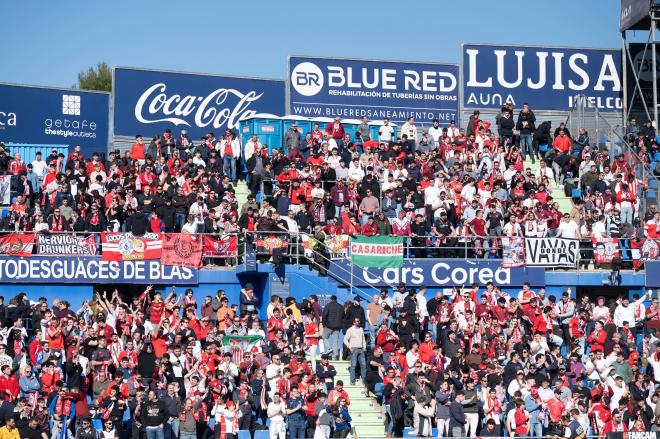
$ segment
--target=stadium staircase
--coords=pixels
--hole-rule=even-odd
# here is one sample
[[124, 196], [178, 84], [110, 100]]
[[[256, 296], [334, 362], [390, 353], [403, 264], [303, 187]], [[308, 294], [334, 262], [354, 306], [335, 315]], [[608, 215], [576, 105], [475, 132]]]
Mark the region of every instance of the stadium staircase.
[[381, 407], [374, 397], [365, 396], [366, 389], [362, 382], [358, 379], [355, 385], [350, 385], [349, 361], [332, 361], [331, 364], [335, 367], [336, 371], [335, 382], [342, 380], [344, 384], [343, 388], [345, 389], [349, 396], [350, 400], [349, 412], [352, 418], [352, 426], [354, 427], [357, 437], [383, 437], [385, 425]]
[[[571, 197], [568, 197], [565, 195], [563, 186], [558, 184], [554, 181], [551, 181], [552, 190], [552, 194], [553, 200], [559, 204], [559, 211], [564, 212], [570, 213], [573, 207], [573, 203]], [[533, 174], [538, 177], [539, 173], [540, 165], [540, 161], [535, 159], [535, 163], [532, 163], [528, 155], [524, 163], [525, 169], [530, 168]]]

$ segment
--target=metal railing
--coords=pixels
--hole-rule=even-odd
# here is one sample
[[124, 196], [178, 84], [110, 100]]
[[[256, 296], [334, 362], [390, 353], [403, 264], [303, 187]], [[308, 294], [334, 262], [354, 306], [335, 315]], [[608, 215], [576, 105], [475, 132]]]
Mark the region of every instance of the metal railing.
[[[595, 144], [599, 147], [603, 146], [609, 151], [611, 160], [618, 154], [624, 154], [637, 178], [650, 183], [653, 182], [655, 187], [655, 202], [660, 204], [660, 180], [649, 167], [645, 160], [640, 157], [637, 150], [629, 145], [626, 139], [626, 126], [622, 124], [612, 125], [608, 119], [599, 110], [595, 105], [591, 105], [586, 96], [580, 95], [575, 98], [576, 107], [569, 114], [569, 125], [574, 136], [577, 136], [577, 128], [585, 128], [590, 133], [591, 144]], [[647, 203], [647, 196], [643, 196], [639, 204], [640, 212], [645, 212]], [[595, 139], [591, 137], [595, 131]], [[605, 140], [602, 144], [601, 138]]]

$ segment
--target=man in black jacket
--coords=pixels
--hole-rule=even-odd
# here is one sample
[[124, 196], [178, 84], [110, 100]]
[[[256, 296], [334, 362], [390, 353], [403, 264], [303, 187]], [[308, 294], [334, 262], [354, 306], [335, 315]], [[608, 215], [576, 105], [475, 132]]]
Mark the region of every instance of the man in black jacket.
[[[322, 316], [324, 344], [328, 350], [332, 345], [333, 353], [333, 358], [338, 361], [339, 357], [339, 335], [343, 325], [344, 313], [343, 307], [338, 304], [336, 295], [332, 295], [329, 303], [324, 307]], [[333, 345], [330, 344], [331, 337], [333, 340]]]
[[537, 152], [534, 151], [532, 143], [532, 134], [535, 130], [535, 115], [530, 109], [528, 103], [524, 103], [522, 109], [519, 114], [516, 126], [520, 136], [520, 143], [523, 160], [525, 160], [527, 153], [531, 155], [532, 164], [535, 162], [535, 157]]
[[455, 399], [451, 403], [449, 409], [450, 418], [449, 419], [449, 424], [450, 432], [452, 437], [464, 437], [465, 435], [464, 426], [466, 422], [466, 418], [463, 407], [463, 402], [465, 398], [465, 393], [461, 390], [456, 392]]
[[176, 224], [176, 208], [173, 206], [171, 197], [165, 197], [165, 204], [161, 206], [157, 209], [157, 213], [162, 220], [165, 226], [165, 232], [170, 233], [175, 232]]

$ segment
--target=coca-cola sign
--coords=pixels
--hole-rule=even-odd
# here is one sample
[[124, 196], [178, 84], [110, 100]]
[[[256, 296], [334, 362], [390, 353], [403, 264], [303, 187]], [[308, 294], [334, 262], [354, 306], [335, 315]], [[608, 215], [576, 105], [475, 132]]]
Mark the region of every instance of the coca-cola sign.
[[126, 68], [114, 68], [114, 134], [129, 136], [140, 134], [150, 136], [162, 132], [168, 128], [177, 133], [185, 129], [194, 141], [210, 131], [218, 135], [227, 127], [237, 128], [239, 121], [247, 117], [263, 115], [283, 115], [285, 103], [285, 85], [284, 81], [146, 70]]

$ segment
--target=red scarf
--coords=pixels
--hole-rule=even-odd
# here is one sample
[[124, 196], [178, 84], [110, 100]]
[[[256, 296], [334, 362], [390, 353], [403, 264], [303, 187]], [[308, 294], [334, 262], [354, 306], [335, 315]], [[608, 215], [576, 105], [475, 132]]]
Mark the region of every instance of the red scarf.
[[58, 415], [68, 417], [71, 413], [71, 407], [72, 403], [70, 399], [68, 398], [63, 398], [59, 396], [58, 395], [58, 399], [56, 403], [55, 409], [55, 413]]
[[94, 226], [100, 225], [99, 224], [99, 218], [98, 211], [94, 213], [93, 213], [90, 220], [90, 224]]
[[50, 227], [51, 231], [63, 231], [64, 229], [63, 222], [63, 218], [60, 214], [57, 218], [54, 214], [52, 220]]

